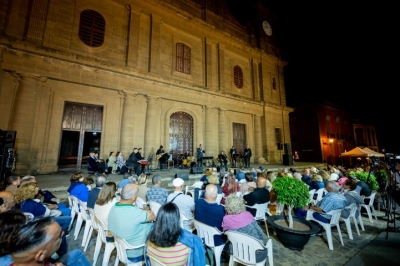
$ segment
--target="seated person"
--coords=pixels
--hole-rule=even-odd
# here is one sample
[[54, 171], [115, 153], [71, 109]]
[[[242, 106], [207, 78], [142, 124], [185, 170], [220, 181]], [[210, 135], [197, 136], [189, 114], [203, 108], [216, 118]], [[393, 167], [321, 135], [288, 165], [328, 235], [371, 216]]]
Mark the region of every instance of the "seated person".
[[93, 209], [95, 205], [95, 203], [101, 190], [103, 186], [108, 180], [107, 181], [107, 176], [104, 174], [102, 174], [96, 177], [96, 187], [90, 190], [88, 197], [87, 203], [87, 207]]
[[87, 202], [89, 196], [89, 192], [90, 192], [88, 185], [89, 186], [94, 183], [94, 182], [93, 178], [89, 177], [85, 177], [82, 182], [74, 187], [74, 189], [69, 193], [74, 196], [80, 200], [84, 202]]
[[315, 189], [316, 190], [320, 189], [325, 187], [325, 185], [322, 178], [319, 174], [312, 174], [311, 177], [309, 176], [304, 175], [301, 180], [309, 186], [309, 190]]
[[[224, 231], [230, 230], [239, 232], [253, 237], [261, 241], [265, 245], [266, 236], [254, 218], [252, 214], [247, 211], [246, 210], [242, 199], [233, 194], [232, 194], [227, 197], [225, 207], [226, 214], [223, 219], [222, 226]], [[265, 250], [256, 252], [256, 263], [263, 261], [267, 257], [268, 251], [266, 248]], [[228, 241], [231, 255], [233, 249], [231, 244]]]
[[[41, 265], [47, 265], [51, 260], [51, 256], [56, 253], [60, 246], [63, 233], [61, 227], [56, 223], [52, 217], [45, 217], [47, 218], [37, 219], [26, 223], [20, 227], [14, 238], [16, 240], [13, 244], [12, 248], [10, 249], [13, 262], [12, 266]], [[66, 253], [57, 260], [67, 266], [72, 265], [90, 266], [90, 265], [82, 251], [76, 249]]]
[[[225, 215], [225, 211], [223, 206], [218, 204], [216, 201], [218, 193], [217, 188], [215, 184], [208, 184], [205, 189], [204, 198], [201, 198], [195, 201], [194, 215], [194, 219], [210, 226], [215, 227], [222, 232], [222, 220]], [[226, 236], [214, 235], [214, 242], [216, 246], [225, 244], [226, 240]]]
[[250, 192], [252, 192], [257, 186], [255, 181], [254, 183], [254, 178], [252, 174], [249, 172], [248, 171], [245, 175], [245, 178], [246, 182], [241, 184], [241, 194], [244, 195]]
[[[313, 217], [317, 220], [326, 223], [330, 223], [331, 216], [326, 213], [332, 210], [342, 209], [347, 205], [347, 201], [344, 195], [339, 193], [340, 187], [336, 182], [332, 181], [328, 181], [325, 188], [328, 192], [317, 205], [313, 205], [309, 207], [305, 206], [303, 209], [299, 208], [295, 210], [296, 217], [300, 219], [305, 219], [308, 209], [314, 210]], [[321, 234], [322, 228], [321, 230], [317, 234]]]
[[[159, 209], [156, 220], [148, 236], [146, 254], [151, 255], [164, 264], [181, 266], [186, 265], [190, 266], [199, 265], [206, 265], [205, 258], [205, 249], [202, 241], [199, 237], [184, 229], [180, 228], [180, 211], [176, 204], [168, 202]], [[145, 260], [148, 260], [147, 255]]]
[[[353, 179], [347, 179], [346, 180], [343, 184], [344, 194], [343, 194], [345, 197], [347, 202], [346, 207], [351, 205], [353, 203], [360, 204], [364, 203], [363, 199], [355, 190], [357, 186]], [[342, 214], [341, 212], [341, 217], [345, 219], [349, 217], [350, 213], [350, 209], [343, 209]], [[357, 208], [356, 214], [355, 214], [358, 219], [359, 214], [359, 210]]]
[[224, 196], [221, 201], [221, 204], [224, 205], [225, 203], [225, 198], [231, 194], [235, 194], [240, 191], [240, 187], [236, 179], [234, 174], [230, 173], [224, 179], [222, 186], [222, 190], [224, 194]]
[[[266, 203], [270, 201], [270, 196], [269, 191], [266, 187], [266, 178], [262, 176], [261, 176], [259, 177], [258, 177], [256, 182], [257, 186], [257, 188], [253, 190], [254, 191], [242, 196], [244, 197], [243, 198], [244, 202], [247, 206], [252, 206], [255, 204], [261, 204]], [[256, 215], [257, 209], [253, 208], [246, 207], [247, 211], [249, 211], [254, 216]]]
[[224, 168], [226, 172], [228, 170], [227, 163], [228, 163], [227, 156], [222, 150], [218, 156], [218, 160], [220, 164], [220, 167], [221, 165], [223, 169]]

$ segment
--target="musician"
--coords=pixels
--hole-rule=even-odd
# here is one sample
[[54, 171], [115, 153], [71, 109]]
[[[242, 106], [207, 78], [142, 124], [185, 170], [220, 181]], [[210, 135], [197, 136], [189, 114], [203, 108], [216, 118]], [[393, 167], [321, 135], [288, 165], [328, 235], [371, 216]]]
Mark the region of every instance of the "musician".
[[161, 171], [163, 169], [163, 165], [166, 161], [166, 158], [162, 155], [165, 155], [166, 154], [162, 145], [161, 144], [159, 148], [156, 152], [156, 157], [159, 161], [159, 166]]
[[186, 158], [190, 156], [191, 156], [190, 153], [189, 149], [188, 151], [187, 149], [185, 155], [184, 153], [184, 158]]
[[223, 152], [225, 151], [221, 151], [219, 155], [218, 156], [218, 161], [220, 162], [221, 166], [223, 165], [226, 171], [228, 171], [227, 162], [227, 155]]
[[132, 153], [130, 155], [126, 163], [127, 165], [128, 166], [132, 168], [133, 166], [136, 175], [139, 176], [141, 171], [140, 164], [138, 161], [139, 160], [137, 156], [138, 150], [137, 148], [134, 148]]
[[247, 145], [247, 146], [244, 150], [244, 160], [245, 168], [250, 168], [250, 159], [252, 155], [252, 152], [250, 148], [249, 149], [249, 145]]
[[[138, 148], [138, 152], [136, 154], [137, 159], [138, 157], [138, 161], [142, 160], [146, 160], [146, 158], [144, 157], [142, 157], [141, 152], [142, 152], [142, 148]], [[140, 173], [144, 172], [145, 165], [143, 164], [141, 164], [141, 166]]]
[[90, 152], [89, 154], [88, 163], [90, 170], [101, 173], [104, 173], [106, 170], [106, 166], [104, 160], [99, 159], [98, 157], [98, 153], [96, 152]]
[[205, 151], [202, 146], [202, 145], [201, 143], [197, 149], [197, 166], [203, 166], [203, 153], [205, 153]]
[[236, 167], [236, 150], [234, 146], [232, 146], [232, 148], [230, 150], [230, 154], [232, 162], [232, 167]]

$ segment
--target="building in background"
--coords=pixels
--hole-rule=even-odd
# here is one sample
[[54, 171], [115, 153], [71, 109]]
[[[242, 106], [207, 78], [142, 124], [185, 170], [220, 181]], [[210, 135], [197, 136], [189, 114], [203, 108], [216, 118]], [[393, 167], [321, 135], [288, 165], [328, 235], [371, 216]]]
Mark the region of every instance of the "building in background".
[[356, 146], [363, 148], [367, 147], [368, 148], [372, 150], [377, 152], [381, 152], [379, 149], [376, 133], [375, 126], [372, 125], [361, 120], [354, 120], [353, 127], [355, 139]]
[[[107, 159], [110, 151], [122, 151], [127, 158], [134, 147], [142, 147], [144, 157], [155, 153], [161, 144], [176, 157], [187, 150], [194, 151], [202, 143], [207, 156], [216, 157], [221, 150], [227, 153], [232, 145], [241, 153], [248, 143], [254, 152], [251, 161], [280, 161], [282, 157], [276, 143], [290, 143], [289, 114], [293, 109], [286, 106], [283, 66], [287, 63], [282, 60], [277, 46], [278, 18], [258, 2], [246, 10], [249, 22], [236, 14], [244, 12], [233, 12], [232, 1], [222, 0], [135, 0], [3, 0], [0, 4], [0, 48], [1, 52], [0, 89], [0, 129], [17, 132], [15, 146], [18, 153], [15, 171], [20, 174], [55, 172], [61, 165], [73, 164], [79, 169], [87, 164], [85, 160], [90, 150], [98, 150], [101, 158]], [[298, 147], [300, 158], [310, 150], [308, 144]]]
[[321, 102], [304, 105], [297, 108], [289, 114], [292, 148], [293, 155], [296, 156], [296, 151], [301, 161], [316, 162], [325, 162], [338, 165], [342, 163], [341, 154], [354, 148], [356, 144], [354, 139], [352, 117], [345, 111], [339, 107], [327, 102]]

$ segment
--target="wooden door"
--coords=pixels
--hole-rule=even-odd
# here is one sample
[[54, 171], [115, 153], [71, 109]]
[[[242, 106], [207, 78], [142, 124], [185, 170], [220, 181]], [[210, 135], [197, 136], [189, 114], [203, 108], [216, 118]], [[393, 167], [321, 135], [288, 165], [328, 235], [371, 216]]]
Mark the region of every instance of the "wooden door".
[[189, 150], [192, 155], [193, 153], [193, 118], [188, 114], [184, 112], [176, 112], [171, 115], [170, 120], [170, 126], [169, 131], [170, 139], [169, 152], [172, 152], [175, 160], [177, 160], [178, 155], [182, 154]]
[[247, 144], [246, 137], [246, 125], [244, 124], [237, 123], [233, 123], [233, 145], [236, 149], [237, 153], [240, 155], [242, 155], [244, 150], [245, 149]]
[[81, 169], [82, 163], [86, 164], [86, 156], [88, 156], [90, 150], [95, 150], [100, 151], [101, 132], [102, 128], [103, 110], [102, 106], [91, 105], [71, 102], [65, 102], [62, 124], [62, 136], [60, 148], [59, 165], [76, 165], [77, 169]]

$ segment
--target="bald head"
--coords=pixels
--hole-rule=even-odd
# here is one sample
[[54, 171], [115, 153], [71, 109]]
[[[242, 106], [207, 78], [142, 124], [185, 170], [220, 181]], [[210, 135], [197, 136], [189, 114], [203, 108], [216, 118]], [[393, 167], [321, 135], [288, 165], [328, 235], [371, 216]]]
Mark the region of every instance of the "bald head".
[[124, 186], [121, 191], [121, 199], [124, 200], [129, 200], [133, 199], [134, 196], [137, 196], [138, 190], [138, 186], [135, 184], [134, 184], [131, 183]]
[[266, 178], [264, 177], [258, 177], [257, 180], [257, 187], [260, 188], [265, 188], [266, 184]]
[[215, 202], [216, 198], [217, 198], [218, 192], [217, 187], [213, 184], [208, 184], [206, 187], [204, 196], [206, 200], [206, 201], [211, 202]]

